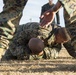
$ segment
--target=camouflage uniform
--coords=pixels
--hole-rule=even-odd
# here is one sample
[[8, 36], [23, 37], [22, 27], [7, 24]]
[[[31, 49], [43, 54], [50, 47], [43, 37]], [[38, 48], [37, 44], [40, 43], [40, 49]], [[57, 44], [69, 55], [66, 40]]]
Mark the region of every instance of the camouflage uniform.
[[[76, 58], [76, 0], [59, 0], [62, 5], [64, 8], [64, 13], [65, 27], [66, 27], [68, 32], [72, 39], [73, 40], [69, 41], [68, 42], [63, 44], [66, 49], [71, 56], [75, 58]], [[75, 45], [74, 46], [74, 44], [75, 44]]]
[[21, 20], [22, 12], [23, 11], [25, 4], [26, 6], [27, 0], [3, 0], [4, 5], [3, 10], [0, 14], [0, 48], [7, 49], [8, 47], [9, 42], [12, 38], [15, 32], [16, 28], [19, 24], [20, 18]]
[[[48, 59], [52, 57], [55, 58], [57, 57], [59, 52], [61, 48], [61, 44], [57, 44], [53, 45], [51, 44], [54, 40], [54, 36], [55, 38], [54, 34], [49, 38], [48, 38], [52, 28], [50, 27], [52, 27], [51, 24], [48, 28], [44, 28], [46, 29], [40, 27], [39, 24], [40, 23], [34, 22], [30, 23], [29, 23], [22, 25], [19, 26], [15, 35], [12, 42], [10, 43], [10, 47], [8, 51], [9, 53], [9, 50], [12, 55], [17, 57], [17, 59], [25, 59], [23, 58], [28, 59], [36, 59], [45, 58], [46, 59], [47, 58]], [[44, 41], [45, 46], [44, 50], [44, 54], [41, 56], [35, 55], [31, 55], [31, 51], [28, 47], [28, 43], [31, 38], [32, 38], [35, 37], [43, 39], [47, 39], [45, 43]], [[9, 54], [7, 54], [5, 55], [10, 57]], [[55, 28], [57, 27], [56, 25]]]
[[64, 14], [65, 26], [67, 29], [72, 39], [71, 42], [73, 46], [75, 42], [76, 44], [76, 0], [59, 0], [64, 8]]

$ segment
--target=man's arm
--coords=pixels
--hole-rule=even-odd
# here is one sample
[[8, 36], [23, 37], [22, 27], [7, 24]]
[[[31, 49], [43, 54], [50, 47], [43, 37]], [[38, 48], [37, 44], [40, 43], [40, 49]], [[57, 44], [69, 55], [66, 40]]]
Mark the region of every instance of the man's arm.
[[54, 18], [55, 14], [61, 7], [61, 3], [59, 1], [55, 4], [57, 5], [53, 5], [55, 6], [51, 9], [45, 12], [41, 17], [43, 20], [42, 20], [40, 25], [43, 26], [45, 26], [51, 24]]
[[60, 2], [58, 1], [51, 10], [54, 12], [58, 12], [58, 11], [61, 7], [62, 6]]

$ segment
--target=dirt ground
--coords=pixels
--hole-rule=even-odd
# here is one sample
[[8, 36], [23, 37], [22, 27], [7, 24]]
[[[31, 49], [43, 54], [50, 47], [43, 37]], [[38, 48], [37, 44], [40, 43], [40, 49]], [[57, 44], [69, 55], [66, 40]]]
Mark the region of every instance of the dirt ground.
[[45, 60], [34, 60], [30, 61], [28, 60], [26, 61], [27, 60], [21, 61], [1, 61], [0, 64], [0, 75], [76, 75], [76, 59], [74, 59], [69, 55], [65, 49], [63, 49], [60, 51], [59, 58], [55, 59]]

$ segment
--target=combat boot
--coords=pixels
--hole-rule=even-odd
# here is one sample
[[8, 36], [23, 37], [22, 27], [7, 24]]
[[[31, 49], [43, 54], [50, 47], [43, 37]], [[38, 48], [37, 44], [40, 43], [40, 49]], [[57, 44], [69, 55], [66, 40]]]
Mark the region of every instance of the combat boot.
[[5, 49], [1, 48], [0, 49], [0, 61], [5, 52]]

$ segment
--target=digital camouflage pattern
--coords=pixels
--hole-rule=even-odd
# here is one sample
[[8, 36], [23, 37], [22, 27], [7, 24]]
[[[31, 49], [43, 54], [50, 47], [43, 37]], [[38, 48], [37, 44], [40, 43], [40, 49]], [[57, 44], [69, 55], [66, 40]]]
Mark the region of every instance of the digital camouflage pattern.
[[3, 10], [0, 14], [0, 52], [1, 50], [0, 55], [0, 59], [2, 54], [3, 54], [2, 51], [5, 52], [5, 50], [9, 47], [8, 43], [9, 45], [9, 42], [12, 38], [15, 32], [16, 28], [19, 24], [20, 18], [21, 20], [22, 12], [23, 11], [25, 4], [26, 6], [27, 0], [3, 0], [4, 5]]
[[[73, 45], [72, 47], [71, 41], [69, 41], [63, 44], [63, 45], [66, 49], [69, 54], [74, 58], [76, 58], [76, 49], [75, 49]], [[76, 46], [75, 45], [75, 47], [76, 47]]]
[[17, 26], [19, 25], [19, 22], [22, 15], [22, 12], [27, 1], [28, 0], [3, 0], [4, 5], [3, 10], [0, 14], [0, 47], [5, 48], [9, 47], [8, 46], [9, 41], [13, 36]]
[[74, 16], [75, 10], [76, 12], [76, 0], [59, 0], [62, 4], [70, 17]]
[[[76, 46], [76, 0], [59, 0], [64, 8], [64, 13], [65, 27], [66, 27], [68, 32], [70, 35], [72, 39], [71, 42], [72, 46]], [[76, 47], [74, 47], [75, 49], [76, 51]]]
[[[12, 55], [17, 57], [17, 59], [25, 59], [23, 58], [28, 59], [35, 59], [46, 58], [44, 59], [48, 58], [47, 59], [51, 58], [55, 58], [58, 57], [58, 54], [61, 48], [61, 44], [53, 44], [55, 45], [50, 44], [54, 41], [54, 37], [56, 36], [53, 35], [49, 38], [45, 41], [47, 42], [44, 42], [45, 46], [44, 50], [44, 54], [42, 56], [36, 55], [32, 55], [30, 49], [28, 47], [28, 43], [31, 38], [35, 37], [36, 39], [36, 37], [44, 40], [45, 39], [48, 37], [49, 37], [49, 35], [52, 30], [52, 26], [50, 25], [49, 27], [45, 28], [45, 29], [40, 27], [39, 24], [40, 23], [34, 22], [30, 22], [32, 23], [27, 23], [23, 25], [21, 25], [19, 26], [15, 35], [11, 43], [10, 42], [10, 47], [8, 51], [10, 50], [10, 51]], [[55, 28], [59, 26], [55, 25]], [[10, 57], [8, 53], [6, 56], [9, 56]]]

